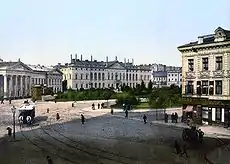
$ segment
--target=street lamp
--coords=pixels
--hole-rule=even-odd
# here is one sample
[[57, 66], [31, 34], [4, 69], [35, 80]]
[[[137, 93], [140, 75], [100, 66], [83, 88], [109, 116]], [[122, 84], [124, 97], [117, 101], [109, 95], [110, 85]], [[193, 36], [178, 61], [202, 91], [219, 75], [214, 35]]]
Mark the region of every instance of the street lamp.
[[14, 105], [11, 109], [11, 110], [13, 114], [13, 138], [15, 142], [15, 117], [16, 109]]

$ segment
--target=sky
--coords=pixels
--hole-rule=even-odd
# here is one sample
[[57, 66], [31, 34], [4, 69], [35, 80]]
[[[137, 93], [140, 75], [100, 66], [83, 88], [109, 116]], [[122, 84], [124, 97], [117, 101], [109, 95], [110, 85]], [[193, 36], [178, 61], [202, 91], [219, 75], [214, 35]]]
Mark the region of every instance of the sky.
[[219, 26], [230, 30], [230, 0], [220, 0], [216, 1], [212, 0], [131, 0], [34, 0], [0, 0], [0, 58], [6, 61], [15, 61], [19, 59], [26, 64], [33, 64], [54, 65], [58, 63], [65, 63], [70, 62], [70, 54], [78, 54], [79, 58], [81, 53], [84, 59], [90, 59], [91, 54], [94, 60], [105, 60], [107, 55], [110, 60], [114, 60], [116, 55], [120, 61], [135, 59], [134, 64], [141, 64], [162, 63], [168, 65], [181, 66], [181, 55], [177, 48], [179, 46], [197, 40], [198, 35], [211, 34]]

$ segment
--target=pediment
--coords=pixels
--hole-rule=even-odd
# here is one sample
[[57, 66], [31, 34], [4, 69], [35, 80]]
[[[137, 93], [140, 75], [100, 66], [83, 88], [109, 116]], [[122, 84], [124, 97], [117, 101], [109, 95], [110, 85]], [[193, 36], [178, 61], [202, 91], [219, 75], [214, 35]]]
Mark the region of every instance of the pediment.
[[116, 62], [117, 63], [114, 63], [108, 67], [111, 69], [124, 69], [124, 68], [121, 64]]
[[26, 65], [21, 62], [19, 62], [17, 63], [16, 64], [6, 68], [8, 69], [6, 70], [10, 70], [23, 71], [31, 71], [33, 70]]

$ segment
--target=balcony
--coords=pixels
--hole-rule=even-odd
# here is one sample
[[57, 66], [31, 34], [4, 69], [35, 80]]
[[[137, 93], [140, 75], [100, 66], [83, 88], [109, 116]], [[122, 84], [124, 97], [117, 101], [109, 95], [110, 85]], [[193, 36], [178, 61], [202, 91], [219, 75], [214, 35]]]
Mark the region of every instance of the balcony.
[[217, 78], [223, 78], [224, 76], [224, 71], [222, 70], [215, 70], [217, 71], [213, 71], [213, 76]]
[[195, 79], [196, 78], [195, 73], [196, 72], [186, 72], [186, 79]]
[[199, 72], [200, 76], [201, 79], [205, 79], [210, 78], [210, 71], [201, 71]]

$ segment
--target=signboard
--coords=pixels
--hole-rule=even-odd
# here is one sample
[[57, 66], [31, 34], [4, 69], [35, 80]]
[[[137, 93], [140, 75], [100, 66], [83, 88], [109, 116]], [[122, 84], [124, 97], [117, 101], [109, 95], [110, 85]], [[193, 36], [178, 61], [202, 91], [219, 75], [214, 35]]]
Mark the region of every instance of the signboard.
[[210, 100], [207, 98], [198, 98], [188, 97], [184, 97], [182, 98], [183, 104], [194, 105], [210, 106], [230, 106], [230, 101], [228, 100]]

